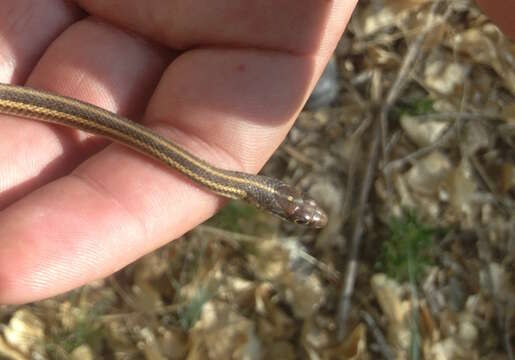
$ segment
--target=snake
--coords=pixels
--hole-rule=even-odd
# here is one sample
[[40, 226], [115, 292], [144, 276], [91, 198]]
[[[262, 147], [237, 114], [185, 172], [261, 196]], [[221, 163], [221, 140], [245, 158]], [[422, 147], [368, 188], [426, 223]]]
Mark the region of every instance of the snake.
[[8, 115], [42, 121], [83, 131], [104, 137], [135, 150], [176, 170], [197, 184], [223, 197], [242, 200], [292, 223], [305, 225], [312, 228], [322, 228], [327, 224], [328, 216], [320, 206], [310, 197], [284, 181], [271, 177], [224, 169], [212, 165], [145, 126], [119, 115], [83, 101], [27, 87], [0, 83], [0, 114]]

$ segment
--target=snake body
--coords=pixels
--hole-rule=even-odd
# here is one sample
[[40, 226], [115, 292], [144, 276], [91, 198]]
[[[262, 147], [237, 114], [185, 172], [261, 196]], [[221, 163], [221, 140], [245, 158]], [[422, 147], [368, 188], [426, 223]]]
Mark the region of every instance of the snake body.
[[214, 166], [201, 159], [146, 127], [128, 119], [98, 107], [78, 100], [25, 87], [4, 84], [0, 84], [0, 113], [49, 122], [81, 130], [108, 138], [155, 159], [180, 172], [198, 184], [224, 197], [243, 200], [289, 221], [317, 228], [325, 226], [327, 222], [327, 217], [323, 210], [314, 201], [281, 180], [269, 177], [222, 169]]

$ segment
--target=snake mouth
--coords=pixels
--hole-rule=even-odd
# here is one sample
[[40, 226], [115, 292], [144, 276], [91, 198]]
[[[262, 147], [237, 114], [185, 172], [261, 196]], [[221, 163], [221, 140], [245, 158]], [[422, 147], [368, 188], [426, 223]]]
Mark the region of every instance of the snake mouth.
[[328, 217], [326, 213], [319, 208], [315, 211], [315, 212], [312, 219], [312, 227], [319, 229], [324, 227], [327, 225], [328, 221]]

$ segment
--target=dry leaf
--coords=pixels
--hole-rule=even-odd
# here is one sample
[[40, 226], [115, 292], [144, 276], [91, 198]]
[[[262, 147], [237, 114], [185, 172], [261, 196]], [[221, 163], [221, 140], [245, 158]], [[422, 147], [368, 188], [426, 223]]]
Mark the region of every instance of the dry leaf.
[[411, 141], [420, 147], [425, 147], [430, 145], [437, 141], [441, 136], [449, 127], [449, 123], [441, 121], [420, 121], [420, 119], [415, 116], [403, 115], [400, 120], [401, 126]]
[[6, 340], [10, 345], [24, 354], [28, 355], [35, 348], [43, 344], [44, 344], [45, 334], [45, 328], [43, 322], [35, 315], [27, 309], [23, 309], [15, 312], [8, 324], [3, 330], [4, 336]]
[[442, 184], [449, 176], [451, 172], [451, 164], [446, 155], [438, 151], [433, 151], [433, 152], [419, 160], [415, 164], [406, 174], [406, 179], [411, 188], [420, 194], [429, 195], [438, 193]]

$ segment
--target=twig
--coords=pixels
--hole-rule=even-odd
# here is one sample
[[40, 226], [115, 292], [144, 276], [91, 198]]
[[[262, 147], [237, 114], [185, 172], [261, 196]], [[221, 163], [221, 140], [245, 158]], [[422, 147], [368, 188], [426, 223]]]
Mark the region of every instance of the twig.
[[108, 280], [111, 286], [114, 290], [127, 305], [133, 309], [139, 310], [138, 309], [140, 308], [136, 300], [132, 295], [125, 291], [125, 290], [120, 284], [116, 278], [115, 276], [109, 276]]
[[500, 196], [496, 190], [496, 185], [475, 155], [470, 155], [469, 158], [471, 164], [486, 188], [502, 211], [508, 216], [513, 210], [513, 204], [511, 203], [509, 198], [505, 199], [501, 196]]
[[356, 223], [351, 241], [351, 245], [344, 283], [340, 296], [338, 316], [339, 330], [338, 336], [341, 341], [345, 337], [346, 331], [345, 327], [351, 306], [351, 298], [356, 280], [360, 245], [364, 226], [364, 217], [369, 195], [374, 180], [378, 162], [381, 137], [381, 131], [380, 127], [376, 127], [368, 164], [358, 206]]
[[336, 282], [340, 278], [341, 274], [336, 270], [332, 268], [327, 264], [306, 252], [299, 244], [297, 236], [292, 238], [280, 239], [280, 243], [290, 254], [290, 258], [299, 258], [301, 259], [310, 265], [315, 267], [321, 271], [326, 277], [332, 281]]
[[425, 155], [430, 153], [439, 148], [445, 145], [449, 140], [455, 136], [456, 133], [454, 125], [444, 132], [441, 137], [431, 144], [425, 147], [419, 149], [409, 154], [402, 158], [387, 163], [383, 170], [385, 174], [390, 174], [394, 170], [399, 168], [403, 166], [407, 163], [413, 163], [417, 159]]
[[[511, 305], [509, 301], [506, 306], [499, 298], [499, 295], [496, 286], [494, 285], [495, 281], [489, 264], [492, 264], [492, 255], [491, 251], [480, 251], [478, 256], [485, 271], [486, 276], [485, 278], [486, 282], [485, 284], [488, 288], [489, 291], [492, 296], [497, 322], [497, 327], [500, 332], [502, 332], [503, 344], [509, 359], [513, 360], [513, 351], [510, 340], [509, 327], [507, 320], [510, 316]], [[488, 243], [485, 239], [484, 243]]]
[[[220, 229], [209, 225], [199, 225], [196, 229], [197, 232], [218, 236], [229, 244], [235, 248], [239, 248], [238, 242], [247, 242], [256, 243], [264, 240], [262, 237], [253, 236]], [[327, 264], [317, 259], [305, 251], [289, 246], [283, 244], [289, 244], [289, 239], [280, 239], [280, 244], [287, 247], [288, 251], [295, 251], [295, 255], [322, 271], [329, 279], [334, 280], [338, 279], [341, 274], [337, 271], [333, 269]], [[293, 241], [297, 244], [297, 238]]]
[[375, 338], [378, 345], [379, 345], [379, 349], [384, 358], [388, 360], [394, 360], [395, 356], [388, 344], [383, 334], [377, 325], [375, 321], [371, 315], [364, 311], [359, 311], [362, 318], [367, 324], [372, 333]]
[[294, 147], [287, 144], [283, 144], [281, 148], [284, 151], [291, 157], [295, 159], [299, 162], [319, 170], [320, 167], [318, 163], [294, 148]]
[[[452, 125], [448, 127], [438, 139], [429, 145], [419, 149], [399, 159], [397, 159], [385, 164], [383, 170], [385, 174], [389, 174], [393, 171], [403, 166], [408, 163], [412, 163], [419, 158], [428, 154], [439, 148], [447, 145], [450, 140], [456, 136], [458, 124], [455, 120]], [[477, 114], [462, 112], [447, 112], [441, 113], [426, 114], [412, 117], [421, 121], [432, 120], [430, 121], [447, 120], [450, 118], [465, 120], [495, 120], [500, 118], [497, 116], [486, 114]]]
[[201, 233], [205, 233], [223, 238], [225, 240], [229, 243], [234, 244], [237, 248], [237, 242], [256, 242], [264, 240], [262, 237], [254, 236], [226, 230], [222, 229], [212, 226], [204, 224], [197, 226], [195, 230]]
[[345, 223], [350, 215], [353, 195], [355, 193], [356, 175], [358, 166], [358, 162], [360, 162], [360, 156], [358, 156], [358, 139], [362, 137], [362, 136], [372, 123], [372, 116], [367, 116], [361, 123], [351, 136], [352, 147], [351, 154], [351, 159], [348, 171], [348, 176], [347, 180], [346, 189], [342, 211], [342, 223]]
[[515, 356], [513, 351], [512, 344], [510, 338], [510, 329], [509, 325], [510, 317], [511, 316], [507, 315], [504, 320], [504, 342], [506, 350], [508, 357], [509, 360], [514, 360]]
[[395, 131], [391, 137], [390, 141], [386, 144], [386, 148], [385, 149], [387, 154], [389, 155], [392, 151], [395, 145], [397, 145], [401, 139], [402, 133], [399, 129], [398, 131]]
[[472, 113], [468, 112], [448, 111], [450, 112], [445, 112], [431, 113], [412, 116], [412, 118], [422, 121], [447, 121], [450, 119], [455, 119], [460, 118], [463, 120], [487, 120], [489, 121], [502, 120], [502, 117], [499, 115], [484, 113]]
[[355, 226], [351, 240], [351, 245], [344, 281], [340, 295], [338, 310], [338, 336], [339, 340], [344, 340], [346, 333], [346, 324], [351, 307], [351, 299], [356, 279], [360, 245], [364, 227], [364, 223], [365, 211], [377, 168], [379, 156], [380, 145], [383, 145], [383, 159], [386, 164], [387, 156], [386, 150], [387, 126], [387, 116], [391, 107], [395, 102], [402, 91], [406, 83], [407, 76], [412, 64], [419, 54], [424, 40], [434, 23], [432, 15], [435, 13], [440, 1], [435, 1], [431, 8], [429, 20], [424, 27], [424, 31], [417, 37], [410, 47], [395, 81], [390, 90], [380, 112], [380, 126], [376, 127], [368, 164], [362, 189], [359, 200]]
[[[433, 16], [440, 2], [436, 0], [430, 8], [428, 20], [425, 24], [423, 29], [413, 42], [409, 47], [400, 69], [394, 82], [391, 87], [385, 102], [382, 107], [380, 115], [380, 121], [382, 133], [381, 135], [382, 141], [382, 156], [383, 164], [388, 163], [388, 152], [386, 148], [388, 143], [388, 125], [387, 118], [391, 108], [398, 98], [401, 93], [404, 89], [413, 65], [422, 54], [421, 48], [426, 37], [435, 24]], [[391, 180], [389, 174], [385, 174], [386, 186], [389, 194], [391, 187]]]
[[121, 320], [126, 320], [128, 317], [156, 315], [161, 315], [165, 314], [176, 313], [180, 309], [188, 305], [187, 301], [182, 303], [177, 303], [165, 305], [153, 309], [148, 311], [136, 311], [120, 313], [108, 314], [100, 316], [99, 320], [104, 323]]

